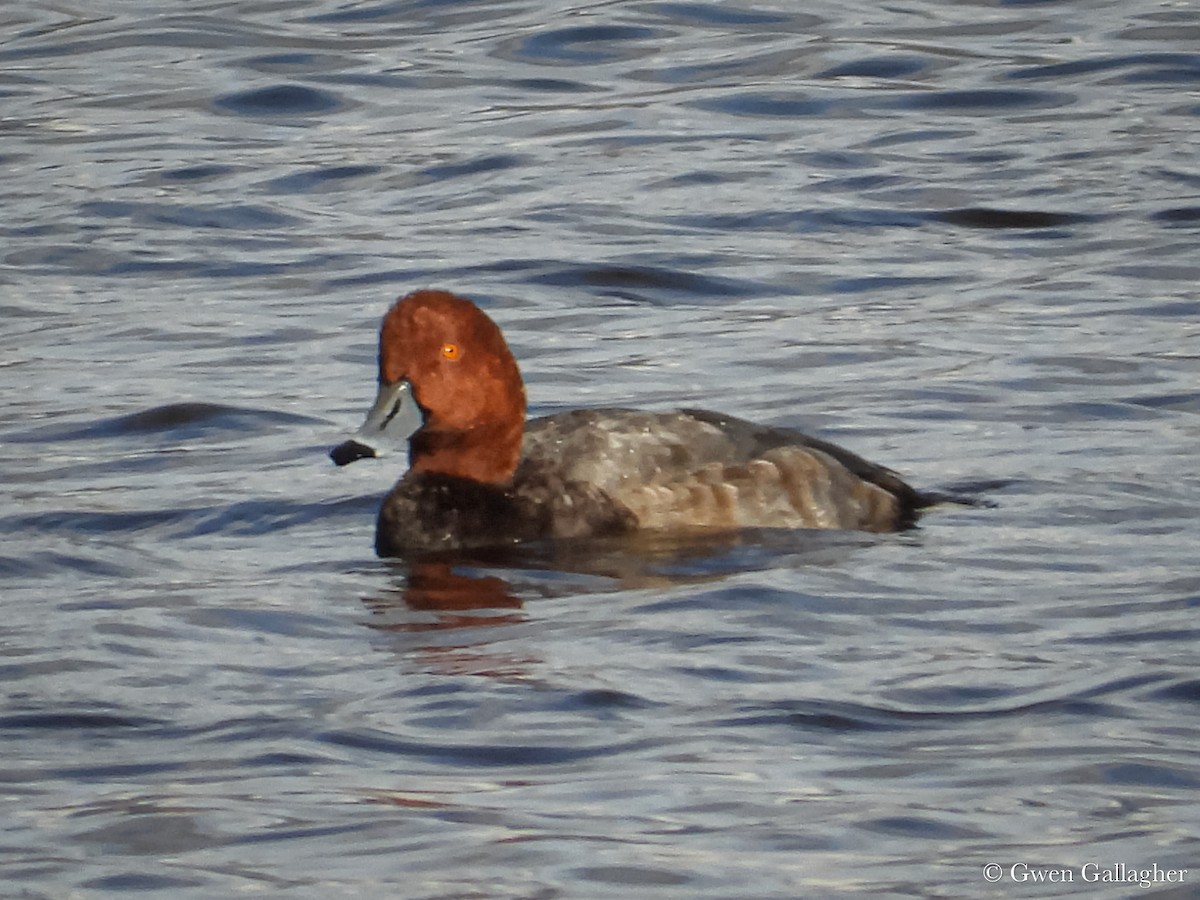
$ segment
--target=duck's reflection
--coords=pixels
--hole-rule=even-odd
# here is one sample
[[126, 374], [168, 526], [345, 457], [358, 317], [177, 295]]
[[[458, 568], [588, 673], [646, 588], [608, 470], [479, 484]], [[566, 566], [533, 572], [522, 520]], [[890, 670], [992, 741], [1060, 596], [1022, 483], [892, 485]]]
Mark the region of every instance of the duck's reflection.
[[[704, 532], [688, 535], [641, 535], [603, 540], [545, 542], [389, 562], [397, 576], [393, 587], [362, 600], [371, 615], [365, 625], [393, 636], [393, 649], [426, 669], [445, 673], [520, 676], [540, 661], [531, 654], [499, 649], [519, 643], [524, 651], [530, 646], [519, 629], [532, 618], [526, 604], [541, 599], [716, 582], [736, 573], [797, 565], [841, 565], [849, 555], [881, 538], [860, 532], [806, 531], [766, 531], [746, 532]], [[912, 540], [901, 535], [886, 540]]]
[[455, 675], [470, 674], [497, 677], [520, 677], [538, 660], [490, 648], [492, 637], [481, 630], [526, 622], [524, 604], [507, 581], [499, 576], [457, 573], [449, 561], [441, 560], [412, 561], [400, 575], [401, 583], [395, 588], [374, 596], [363, 597], [363, 603], [372, 615], [366, 623], [367, 627], [394, 635], [393, 649], [423, 670]]
[[[389, 618], [389, 623], [373, 622], [372, 627], [401, 631], [421, 631], [508, 624], [525, 620], [523, 595], [551, 596], [710, 581], [725, 576], [730, 567], [718, 565], [721, 553], [742, 544], [742, 536], [736, 533], [718, 533], [686, 538], [659, 536], [600, 540], [540, 542], [512, 546], [422, 555], [406, 561], [391, 562], [400, 582], [394, 589], [363, 601], [374, 614]], [[395, 615], [400, 611], [434, 613], [434, 618]], [[718, 564], [715, 570], [701, 563], [702, 559]]]
[[372, 623], [372, 627], [402, 631], [424, 631], [488, 625], [508, 624], [525, 620], [524, 612], [496, 613], [501, 610], [522, 610], [523, 601], [514, 594], [512, 586], [501, 577], [493, 575], [481, 576], [456, 572], [448, 560], [418, 560], [409, 565], [402, 588], [376, 597], [363, 598], [366, 606], [376, 614], [391, 617], [399, 604], [409, 611], [435, 613], [434, 619], [424, 617], [386, 623]]

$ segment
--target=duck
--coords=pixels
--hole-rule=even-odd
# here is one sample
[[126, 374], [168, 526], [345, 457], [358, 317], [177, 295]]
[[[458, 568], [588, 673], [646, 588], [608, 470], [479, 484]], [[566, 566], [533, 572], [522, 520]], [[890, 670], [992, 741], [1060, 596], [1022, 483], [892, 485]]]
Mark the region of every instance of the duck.
[[914, 489], [896, 473], [838, 446], [790, 428], [762, 425], [723, 413], [694, 409], [655, 411], [620, 408], [579, 409], [526, 420], [526, 391], [519, 367], [498, 325], [473, 301], [444, 289], [418, 289], [398, 299], [385, 313], [379, 330], [377, 395], [360, 430], [329, 452], [339, 467], [406, 447], [409, 466], [381, 503], [376, 524], [375, 551], [382, 558], [499, 546], [543, 539], [583, 539], [652, 532], [707, 532], [752, 529], [837, 529], [892, 533], [913, 527], [922, 511], [939, 501], [938, 495]]

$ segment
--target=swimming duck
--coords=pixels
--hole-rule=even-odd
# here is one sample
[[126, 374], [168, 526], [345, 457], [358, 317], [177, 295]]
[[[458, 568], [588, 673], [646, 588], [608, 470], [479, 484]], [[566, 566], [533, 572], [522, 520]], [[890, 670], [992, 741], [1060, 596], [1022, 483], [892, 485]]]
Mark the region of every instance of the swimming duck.
[[379, 340], [377, 398], [360, 431], [329, 453], [337, 465], [380, 455], [386, 444], [407, 441], [409, 467], [385, 498], [378, 516], [375, 547], [380, 557], [489, 546], [546, 538], [600, 537], [648, 529], [685, 530], [743, 528], [901, 530], [915, 523], [919, 511], [940, 499], [912, 488], [895, 473], [837, 446], [790, 429], [759, 425], [722, 413], [685, 409], [665, 413], [624, 409], [581, 409], [526, 421], [526, 396], [518, 365], [497, 325], [474, 302], [446, 291], [426, 289], [401, 297], [383, 317]]

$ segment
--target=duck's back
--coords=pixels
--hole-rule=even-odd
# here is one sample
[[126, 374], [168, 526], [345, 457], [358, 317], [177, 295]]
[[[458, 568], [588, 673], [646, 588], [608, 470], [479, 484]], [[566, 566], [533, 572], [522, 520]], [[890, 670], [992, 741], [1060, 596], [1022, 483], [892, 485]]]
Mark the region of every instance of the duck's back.
[[875, 465], [839, 447], [790, 429], [761, 426], [738, 418], [705, 411], [650, 412], [620, 409], [578, 410], [532, 420], [527, 424], [522, 455], [526, 471], [554, 469], [566, 479], [594, 486], [631, 511], [639, 528], [832, 528], [892, 531], [913, 524], [917, 510], [930, 501], [890, 470]]

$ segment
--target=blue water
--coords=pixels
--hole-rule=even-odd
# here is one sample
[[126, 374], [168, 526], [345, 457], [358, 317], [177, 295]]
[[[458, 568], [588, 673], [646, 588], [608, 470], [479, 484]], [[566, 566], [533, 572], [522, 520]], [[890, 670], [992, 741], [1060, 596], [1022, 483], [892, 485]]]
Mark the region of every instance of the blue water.
[[[1200, 440], [1200, 10], [1190, 3], [836, 3], [215, 2], [143, 4], [11, 3], [0, 15], [0, 585], [0, 881], [7, 896], [649, 898], [1195, 896], [1200, 877], [1197, 445]], [[931, 488], [973, 487], [996, 506], [937, 510], [906, 535], [750, 534], [710, 541], [530, 548], [441, 569], [377, 560], [371, 552], [375, 506], [398, 472], [385, 462], [334, 469], [324, 452], [359, 422], [373, 392], [375, 327], [394, 296], [427, 285], [474, 296], [506, 330], [538, 414], [584, 405], [699, 406], [814, 431]], [[1146, 885], [1086, 880], [1115, 865], [1194, 872]]]

